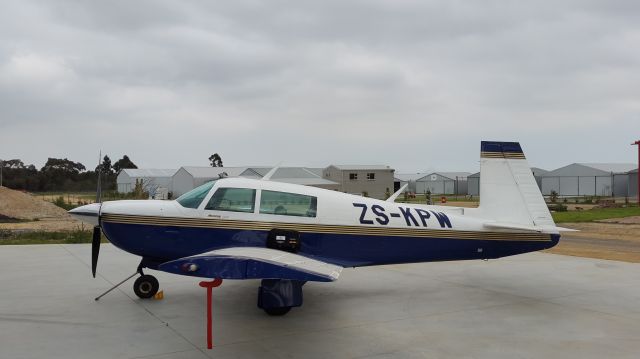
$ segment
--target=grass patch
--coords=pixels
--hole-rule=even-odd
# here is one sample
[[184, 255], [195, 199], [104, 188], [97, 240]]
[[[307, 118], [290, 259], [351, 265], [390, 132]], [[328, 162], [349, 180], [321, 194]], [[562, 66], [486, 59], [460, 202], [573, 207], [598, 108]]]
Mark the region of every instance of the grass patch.
[[624, 208], [596, 208], [589, 210], [580, 211], [558, 212], [552, 213], [553, 218], [556, 223], [571, 222], [575, 223], [578, 222], [591, 222], [596, 220], [600, 220], [614, 218], [621, 218], [635, 216], [640, 216], [640, 208], [636, 207], [628, 207]]
[[[39, 244], [64, 244], [87, 243], [91, 243], [92, 239], [92, 232], [79, 230], [69, 231], [50, 232], [42, 231], [18, 232], [0, 229], [0, 245], [16, 245]], [[103, 235], [101, 242], [106, 243], [107, 242]]]

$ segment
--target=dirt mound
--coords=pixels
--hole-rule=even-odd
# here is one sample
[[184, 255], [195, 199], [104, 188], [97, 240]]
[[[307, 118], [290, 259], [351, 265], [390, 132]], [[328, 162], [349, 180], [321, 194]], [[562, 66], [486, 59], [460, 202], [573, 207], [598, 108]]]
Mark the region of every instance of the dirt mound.
[[4, 187], [0, 187], [0, 214], [6, 217], [29, 220], [48, 218], [53, 218], [68, 219], [70, 217], [65, 210], [49, 202], [44, 201], [29, 194], [14, 190]]

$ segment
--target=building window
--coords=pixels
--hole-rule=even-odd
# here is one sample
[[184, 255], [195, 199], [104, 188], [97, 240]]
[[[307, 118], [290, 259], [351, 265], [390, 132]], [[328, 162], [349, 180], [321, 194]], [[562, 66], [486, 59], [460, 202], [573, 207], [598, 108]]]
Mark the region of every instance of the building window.
[[367, 180], [375, 180], [375, 173], [367, 173]]
[[270, 214], [307, 217], [316, 217], [317, 205], [317, 198], [312, 196], [274, 191], [262, 190], [262, 193], [260, 203], [260, 213], [265, 214]]
[[357, 180], [358, 178], [358, 174], [356, 173], [349, 173], [349, 179], [352, 180]]
[[205, 208], [207, 210], [215, 210], [237, 212], [254, 213], [255, 195], [255, 189], [233, 188], [219, 188], [213, 195]]

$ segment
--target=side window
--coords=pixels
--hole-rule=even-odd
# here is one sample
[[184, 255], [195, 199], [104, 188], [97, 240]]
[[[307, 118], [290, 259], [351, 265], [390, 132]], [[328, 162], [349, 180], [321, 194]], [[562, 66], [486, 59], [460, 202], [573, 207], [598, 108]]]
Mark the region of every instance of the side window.
[[271, 214], [306, 217], [316, 217], [317, 205], [317, 198], [312, 196], [274, 191], [263, 190], [262, 192], [260, 206], [260, 213], [265, 214]]
[[254, 213], [255, 197], [256, 192], [254, 189], [232, 188], [218, 188], [211, 198], [205, 208], [207, 210], [214, 210], [238, 212]]

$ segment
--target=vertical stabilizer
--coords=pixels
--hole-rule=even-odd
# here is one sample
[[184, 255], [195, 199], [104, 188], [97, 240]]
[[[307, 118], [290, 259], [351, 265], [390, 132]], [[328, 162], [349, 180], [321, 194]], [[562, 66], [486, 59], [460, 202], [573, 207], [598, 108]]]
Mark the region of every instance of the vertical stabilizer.
[[512, 142], [481, 141], [480, 201], [479, 212], [483, 218], [503, 223], [510, 223], [525, 226], [555, 228], [554, 222], [519, 143]]

